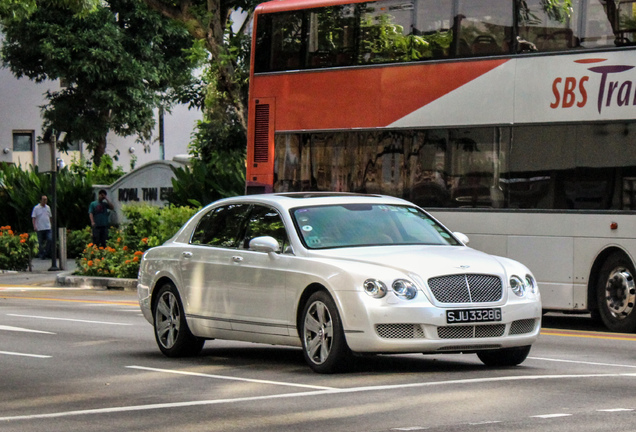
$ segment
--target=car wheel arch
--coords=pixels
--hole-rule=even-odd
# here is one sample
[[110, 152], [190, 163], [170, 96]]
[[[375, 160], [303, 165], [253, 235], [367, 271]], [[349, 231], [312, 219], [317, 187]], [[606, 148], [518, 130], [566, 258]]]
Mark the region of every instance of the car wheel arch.
[[330, 295], [336, 304], [336, 307], [338, 307], [337, 301], [335, 299], [332, 293], [322, 284], [316, 282], [307, 286], [303, 291], [296, 305], [296, 331], [299, 338], [303, 338], [300, 333], [301, 325], [301, 320], [305, 318], [303, 318], [303, 311], [306, 304], [308, 300], [314, 293], [319, 291], [323, 291]]
[[154, 316], [157, 299], [156, 295], [162, 286], [169, 284], [173, 286], [179, 291], [176, 283], [171, 278], [166, 276], [161, 276], [154, 284], [151, 293], [150, 306], [151, 304], [151, 311]]

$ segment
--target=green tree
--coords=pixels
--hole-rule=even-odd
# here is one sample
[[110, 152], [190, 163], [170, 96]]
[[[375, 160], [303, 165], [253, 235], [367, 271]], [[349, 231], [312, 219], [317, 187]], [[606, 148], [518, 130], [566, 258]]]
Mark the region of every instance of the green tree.
[[219, 199], [243, 194], [245, 186], [244, 151], [239, 150], [212, 153], [207, 161], [194, 158], [190, 166], [183, 168], [172, 168], [176, 178], [172, 179], [173, 190], [168, 196], [168, 201], [175, 206], [188, 206], [201, 207]]
[[[60, 79], [63, 85], [59, 90], [47, 92], [48, 104], [43, 108], [44, 128], [66, 132], [66, 138], [58, 145], [65, 150], [71, 142], [80, 140], [86, 142], [95, 162], [98, 166], [107, 146], [106, 137], [110, 130], [121, 136], [135, 135], [147, 140], [154, 125], [153, 108], [168, 105], [175, 95], [169, 90], [190, 84], [195, 60], [187, 52], [192, 46], [192, 38], [181, 24], [163, 17], [138, 0], [106, 0], [92, 12], [80, 16], [70, 13], [66, 7], [47, 2], [39, 2], [27, 19], [8, 19], [3, 16], [3, 29], [5, 40], [2, 50], [3, 62], [18, 77], [25, 76], [37, 82]], [[9, 0], [0, 0], [5, 6]]]
[[[199, 47], [206, 51], [208, 66], [204, 79], [207, 85], [204, 89], [205, 95], [205, 119], [199, 126], [195, 144], [205, 157], [219, 149], [223, 150], [244, 149], [246, 144], [250, 41], [249, 36], [245, 30], [249, 26], [254, 6], [262, 1], [254, 0], [142, 0], [164, 16], [184, 24], [189, 32], [199, 43]], [[241, 28], [233, 30], [232, 13], [240, 10], [245, 12], [246, 16]]]
[[39, 5], [44, 4], [65, 8], [71, 12], [76, 14], [82, 16], [95, 10], [101, 0], [0, 0], [0, 17], [5, 23], [9, 21], [27, 19], [37, 10]]

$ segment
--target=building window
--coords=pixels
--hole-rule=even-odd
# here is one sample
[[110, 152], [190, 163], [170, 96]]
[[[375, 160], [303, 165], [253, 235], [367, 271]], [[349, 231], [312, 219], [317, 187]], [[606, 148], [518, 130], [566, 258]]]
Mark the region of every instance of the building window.
[[33, 132], [13, 132], [13, 152], [29, 152], [33, 151]]

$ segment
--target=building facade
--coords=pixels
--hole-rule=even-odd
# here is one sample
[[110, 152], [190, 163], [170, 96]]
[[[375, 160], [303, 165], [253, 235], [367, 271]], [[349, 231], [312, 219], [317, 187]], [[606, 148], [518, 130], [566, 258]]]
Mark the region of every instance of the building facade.
[[[45, 94], [47, 90], [55, 91], [59, 89], [59, 82], [48, 81], [39, 84], [26, 78], [17, 79], [8, 68], [0, 68], [0, 162], [14, 163], [28, 170], [30, 166], [51, 167], [47, 160], [50, 155], [50, 150], [40, 149], [37, 143], [37, 138], [42, 135], [42, 124], [41, 107], [46, 104]], [[185, 104], [173, 108], [170, 113], [165, 113], [161, 122], [159, 112], [156, 112], [156, 124], [151, 137], [147, 142], [139, 143], [136, 136], [122, 137], [110, 133], [107, 138], [106, 154], [117, 159], [114, 165], [120, 165], [127, 173], [133, 166], [140, 166], [156, 160], [170, 160], [187, 155], [190, 138], [198, 120], [202, 119], [202, 113], [198, 110], [189, 110]], [[90, 160], [92, 155], [83, 143], [79, 143], [74, 149], [56, 155], [68, 165], [75, 159], [85, 158]]]

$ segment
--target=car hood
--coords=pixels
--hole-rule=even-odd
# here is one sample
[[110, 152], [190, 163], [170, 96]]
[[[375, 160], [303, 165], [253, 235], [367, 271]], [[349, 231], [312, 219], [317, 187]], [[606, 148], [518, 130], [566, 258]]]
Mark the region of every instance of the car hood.
[[505, 271], [502, 261], [497, 257], [463, 246], [398, 246], [364, 247], [349, 248], [315, 251], [312, 255], [340, 261], [379, 265], [392, 268], [407, 273], [414, 273], [427, 276], [448, 274], [473, 273], [503, 275]]

